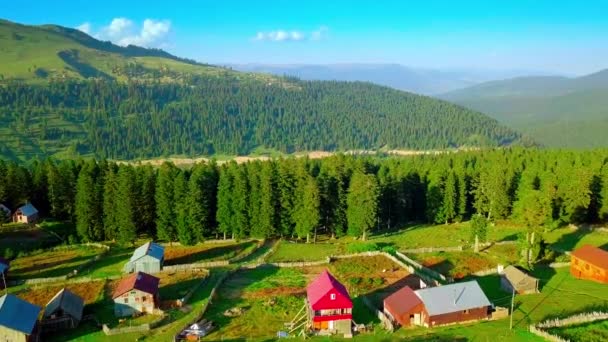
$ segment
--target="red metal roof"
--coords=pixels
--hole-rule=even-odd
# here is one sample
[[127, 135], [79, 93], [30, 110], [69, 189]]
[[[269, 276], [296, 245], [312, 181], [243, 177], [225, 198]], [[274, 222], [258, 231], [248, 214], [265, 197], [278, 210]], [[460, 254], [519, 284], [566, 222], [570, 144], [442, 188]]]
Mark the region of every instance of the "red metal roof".
[[160, 279], [151, 275], [141, 272], [137, 272], [122, 280], [118, 285], [115, 290], [113, 294], [113, 299], [118, 297], [129, 291], [134, 289], [142, 291], [151, 294], [155, 295], [158, 291], [158, 287]]
[[307, 288], [307, 298], [313, 310], [319, 310], [339, 308], [352, 308], [352, 302], [346, 288], [338, 281], [325, 269]]
[[584, 245], [570, 254], [577, 258], [585, 261], [600, 268], [608, 270], [608, 252], [596, 247], [589, 245]]
[[422, 303], [421, 299], [419, 298], [409, 286], [406, 286], [395, 292], [389, 296], [384, 300], [384, 307], [388, 309], [391, 314], [395, 317], [401, 316], [403, 314], [407, 313], [414, 308]]

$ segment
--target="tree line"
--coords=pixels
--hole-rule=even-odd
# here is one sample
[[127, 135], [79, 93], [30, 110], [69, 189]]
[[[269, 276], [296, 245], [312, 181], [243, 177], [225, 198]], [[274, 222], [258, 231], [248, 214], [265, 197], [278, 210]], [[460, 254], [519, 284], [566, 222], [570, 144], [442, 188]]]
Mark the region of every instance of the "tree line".
[[0, 160], [0, 202], [13, 209], [29, 200], [45, 216], [74, 222], [73, 235], [82, 241], [116, 240], [127, 244], [143, 234], [161, 240], [193, 244], [208, 238], [227, 237], [239, 238], [294, 237], [311, 240], [319, 233], [338, 237], [346, 235], [364, 238], [377, 231], [398, 228], [413, 222], [448, 224], [481, 217], [488, 221], [512, 218], [528, 227], [528, 243], [539, 245], [545, 231], [565, 224], [608, 222], [608, 150], [586, 151], [555, 151], [515, 148], [409, 157], [338, 155], [323, 159], [292, 158], [249, 162], [244, 164], [207, 162], [183, 169], [167, 162], [158, 167], [90, 160], [36, 161], [27, 166]]
[[0, 134], [0, 156], [11, 157], [27, 150], [31, 154], [43, 157], [68, 149], [74, 153], [93, 155], [97, 158], [128, 159], [175, 155], [212, 155], [216, 154], [247, 155], [260, 146], [288, 153], [296, 151], [324, 150], [377, 149], [383, 147], [410, 149], [439, 149], [463, 146], [501, 146], [520, 143], [525, 140], [517, 133], [482, 114], [443, 101], [366, 83], [356, 82], [303, 81], [288, 79], [273, 83], [219, 76], [198, 79], [189, 84], [174, 84], [101, 81], [76, 81], [53, 82], [42, 85], [30, 85], [12, 82], [0, 87], [0, 121], [12, 134]]

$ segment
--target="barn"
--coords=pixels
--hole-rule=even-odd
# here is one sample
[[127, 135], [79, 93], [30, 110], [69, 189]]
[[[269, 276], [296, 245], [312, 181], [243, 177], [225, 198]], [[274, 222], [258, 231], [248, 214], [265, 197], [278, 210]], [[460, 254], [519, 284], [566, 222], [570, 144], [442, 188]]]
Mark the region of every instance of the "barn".
[[389, 296], [383, 301], [384, 312], [392, 321], [404, 326], [417, 325], [421, 325], [422, 312], [424, 311], [424, 305], [420, 298], [416, 294], [409, 286], [405, 286]]
[[121, 280], [113, 294], [115, 316], [120, 317], [131, 316], [143, 313], [153, 313], [160, 302], [159, 295], [159, 283], [160, 279], [151, 275], [141, 272], [137, 272]]
[[353, 303], [345, 287], [326, 270], [307, 286], [307, 303], [309, 327], [315, 332], [321, 334], [343, 334], [346, 336], [352, 336], [352, 315]]
[[42, 323], [44, 331], [56, 330], [68, 328], [76, 328], [82, 319], [84, 307], [84, 300], [80, 297], [72, 292], [64, 288], [57, 293], [47, 304], [43, 314], [43, 318]]
[[164, 263], [164, 247], [153, 242], [148, 242], [136, 249], [129, 261], [125, 264], [124, 269], [125, 273], [140, 272], [149, 273], [157, 273], [161, 271]]
[[23, 300], [12, 294], [6, 294], [0, 298], [0, 336], [2, 341], [21, 342], [34, 342], [38, 341], [38, 328], [37, 321], [41, 308], [28, 302]]
[[589, 245], [585, 245], [571, 253], [570, 271], [573, 276], [580, 279], [585, 279], [608, 284], [608, 252], [596, 247]]
[[38, 210], [30, 203], [28, 203], [23, 206], [19, 207], [13, 214], [13, 222], [23, 223], [28, 224], [34, 223], [38, 218]]
[[489, 318], [492, 306], [488, 299], [476, 281], [469, 281], [441, 286], [421, 289], [414, 292], [420, 298], [424, 305], [421, 320], [422, 326], [431, 327], [484, 319]]
[[527, 294], [538, 293], [539, 279], [535, 278], [524, 272], [518, 268], [513, 266], [507, 266], [503, 271], [500, 276], [501, 289], [509, 293], [514, 291], [519, 294]]

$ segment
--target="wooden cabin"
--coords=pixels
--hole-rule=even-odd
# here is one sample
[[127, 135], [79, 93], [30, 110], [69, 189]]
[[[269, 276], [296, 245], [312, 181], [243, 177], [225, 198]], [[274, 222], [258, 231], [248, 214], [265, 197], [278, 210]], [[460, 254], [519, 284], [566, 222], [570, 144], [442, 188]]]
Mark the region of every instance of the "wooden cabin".
[[409, 286], [405, 286], [389, 296], [383, 301], [384, 313], [395, 323], [397, 323], [402, 326], [421, 325], [422, 312], [424, 311], [424, 305], [421, 300]]
[[347, 337], [352, 335], [352, 315], [353, 303], [345, 287], [326, 270], [307, 286], [307, 299], [309, 326], [314, 332], [321, 334], [343, 334]]
[[148, 242], [136, 249], [130, 259], [125, 265], [124, 269], [125, 273], [140, 272], [151, 274], [160, 272], [162, 269], [164, 261], [164, 247], [153, 242]]
[[524, 272], [518, 268], [513, 266], [507, 266], [503, 271], [500, 276], [501, 289], [511, 294], [514, 290], [518, 294], [527, 294], [538, 293], [539, 279], [535, 278]]
[[37, 321], [41, 308], [35, 305], [23, 300], [12, 294], [6, 294], [0, 298], [0, 341], [21, 342], [35, 342], [39, 341], [38, 326]]
[[36, 222], [39, 214], [37, 209], [30, 203], [28, 203], [20, 207], [13, 213], [12, 218], [13, 222], [20, 223], [30, 224]]
[[42, 324], [44, 332], [73, 328], [77, 327], [82, 319], [84, 307], [84, 300], [80, 297], [72, 292], [64, 288], [57, 293], [46, 305], [43, 315]]
[[115, 316], [120, 317], [131, 316], [143, 313], [153, 313], [155, 308], [157, 308], [160, 302], [159, 295], [159, 283], [160, 279], [151, 275], [141, 272], [137, 272], [123, 279], [116, 288], [113, 294]]
[[571, 255], [570, 271], [573, 276], [577, 278], [591, 280], [602, 283], [608, 284], [608, 252], [596, 247], [589, 245], [585, 245], [580, 248], [572, 252]]
[[420, 299], [424, 305], [424, 309], [420, 321], [423, 326], [430, 327], [486, 319], [491, 315], [492, 306], [488, 299], [476, 281], [470, 281], [422, 289], [415, 291], [415, 293]]

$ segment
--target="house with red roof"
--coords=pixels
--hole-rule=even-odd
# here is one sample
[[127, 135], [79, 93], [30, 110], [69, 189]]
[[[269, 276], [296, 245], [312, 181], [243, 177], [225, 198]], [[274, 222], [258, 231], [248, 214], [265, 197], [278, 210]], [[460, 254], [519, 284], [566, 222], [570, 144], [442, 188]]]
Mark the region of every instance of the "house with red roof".
[[383, 300], [384, 312], [392, 321], [404, 326], [417, 325], [421, 325], [421, 318], [425, 308], [422, 301], [409, 286], [405, 286]]
[[153, 313], [155, 308], [157, 308], [160, 302], [159, 295], [159, 283], [160, 279], [151, 275], [141, 272], [137, 272], [126, 278], [122, 279], [116, 288], [113, 293], [114, 307], [115, 315], [118, 317], [132, 316], [142, 313]]
[[572, 252], [571, 255], [570, 271], [573, 276], [580, 279], [584, 279], [596, 281], [602, 283], [608, 284], [608, 252], [596, 247], [589, 245], [585, 245], [580, 248]]
[[315, 332], [322, 334], [343, 334], [346, 336], [352, 336], [352, 315], [353, 303], [348, 293], [347, 289], [326, 270], [307, 286], [307, 299], [309, 327]]

